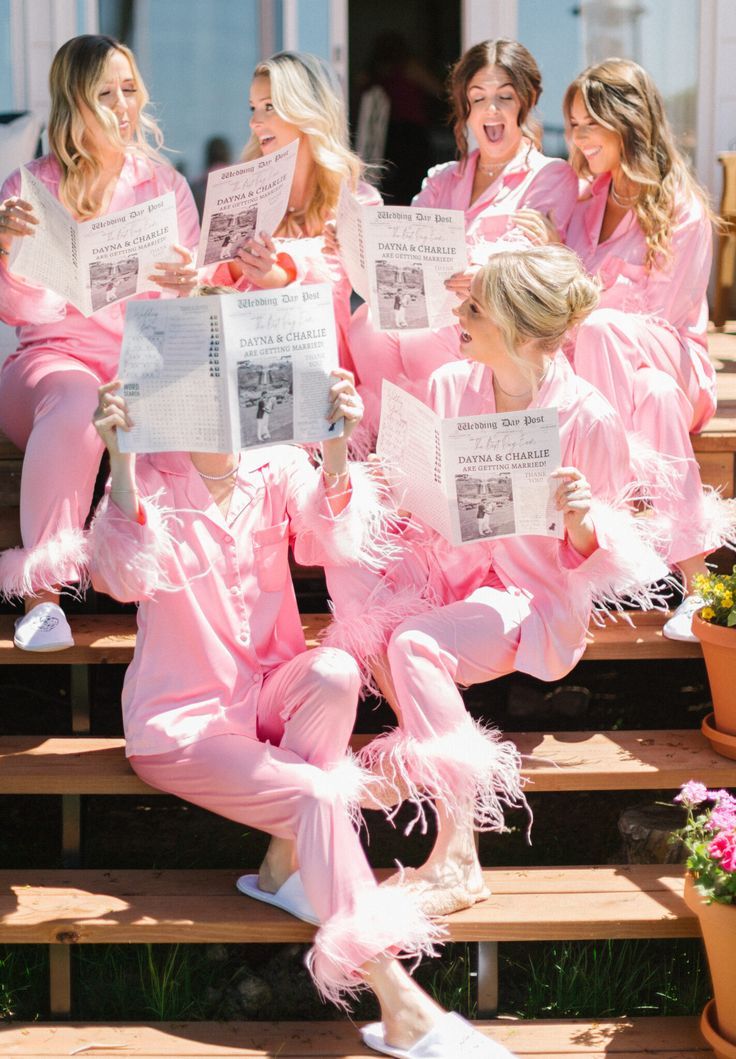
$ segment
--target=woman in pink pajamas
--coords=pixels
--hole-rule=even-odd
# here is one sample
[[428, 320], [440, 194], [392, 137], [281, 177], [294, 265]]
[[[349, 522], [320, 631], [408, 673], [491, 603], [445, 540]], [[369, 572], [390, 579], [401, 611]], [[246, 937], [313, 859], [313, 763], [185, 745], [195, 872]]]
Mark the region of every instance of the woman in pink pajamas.
[[[0, 427], [24, 453], [20, 505], [22, 546], [0, 555], [0, 592], [5, 597], [24, 597], [27, 614], [16, 623], [15, 646], [36, 651], [60, 650], [73, 644], [71, 629], [58, 603], [61, 586], [85, 581], [85, 523], [103, 447], [90, 423], [98, 386], [116, 375], [123, 326], [124, 305], [108, 305], [87, 318], [50, 290], [30, 284], [8, 270], [8, 258], [13, 239], [32, 236], [37, 222], [28, 203], [19, 198], [20, 172], [13, 173], [0, 190], [0, 318], [17, 328], [20, 348], [5, 362], [0, 375]], [[197, 212], [186, 183], [145, 140], [149, 132], [160, 146], [160, 132], [144, 111], [148, 96], [129, 50], [109, 37], [86, 35], [69, 40], [58, 52], [51, 68], [50, 154], [27, 166], [77, 219], [87, 219], [129, 207], [173, 190], [177, 201], [180, 244], [172, 250], [172, 261], [160, 263], [153, 279], [165, 290], [188, 293], [196, 279], [189, 250], [198, 240]]]
[[219, 266], [212, 275], [212, 282], [235, 286], [240, 290], [284, 287], [293, 282], [304, 284], [327, 282], [332, 285], [341, 364], [350, 369], [347, 340], [351, 287], [330, 237], [324, 241], [335, 215], [341, 185], [345, 180], [363, 204], [380, 205], [380, 193], [361, 179], [363, 164], [350, 149], [346, 113], [337, 77], [323, 61], [307, 53], [280, 52], [256, 66], [250, 91], [251, 137], [242, 154], [245, 162], [273, 153], [297, 139], [299, 145], [288, 210], [273, 240], [264, 234], [247, 242], [231, 261]]
[[583, 72], [568, 89], [563, 104], [572, 147], [572, 164], [589, 182], [569, 225], [566, 241], [578, 254], [589, 272], [599, 276], [603, 285], [601, 305], [580, 328], [570, 351], [575, 371], [598, 387], [619, 412], [629, 432], [636, 433], [669, 464], [666, 475], [659, 478], [656, 459], [636, 473], [648, 485], [652, 505], [665, 521], [668, 559], [681, 573], [686, 597], [663, 628], [667, 637], [692, 641], [692, 614], [703, 604], [691, 589], [693, 575], [705, 572], [705, 556], [724, 543], [736, 541], [736, 516], [716, 494], [704, 491], [689, 436], [705, 427], [716, 408], [715, 373], [707, 352], [707, 292], [712, 256], [712, 217], [705, 197], [676, 148], [659, 93], [647, 72], [630, 60], [610, 59]]
[[594, 388], [574, 374], [559, 347], [566, 332], [587, 316], [599, 299], [596, 284], [583, 273], [575, 256], [562, 246], [499, 250], [473, 278], [469, 296], [459, 308], [461, 359], [439, 368], [429, 380], [427, 403], [443, 417], [557, 407], [563, 465], [555, 472], [557, 506], [564, 516], [565, 538], [513, 536], [453, 547], [428, 527], [411, 523], [403, 533], [403, 553], [379, 575], [364, 567], [327, 570], [337, 618], [326, 642], [344, 647], [365, 663], [397, 714], [400, 727], [375, 739], [363, 752], [362, 761], [384, 784], [379, 797], [388, 807], [407, 797], [417, 804], [417, 819], [425, 823], [425, 806], [433, 805], [438, 824], [437, 842], [425, 866], [394, 878], [418, 893], [428, 914], [447, 914], [488, 896], [473, 840], [473, 829], [503, 831], [503, 806], [523, 805], [518, 752], [495, 731], [469, 719], [458, 688], [519, 671], [547, 681], [562, 678], [582, 656], [593, 604], [616, 608], [630, 595], [650, 605], [648, 584], [667, 572], [626, 503], [631, 476], [626, 432], [616, 412]]
[[[284, 446], [232, 454], [171, 453], [136, 458], [119, 452], [115, 432], [129, 426], [128, 410], [115, 382], [101, 388], [96, 425], [110, 452], [111, 484], [90, 531], [93, 584], [122, 601], [138, 601], [138, 629], [134, 659], [126, 675], [122, 699], [127, 751], [135, 771], [149, 784], [275, 837], [257, 876], [243, 876], [237, 883], [243, 893], [320, 925], [307, 963], [322, 996], [339, 1003], [367, 984], [381, 1003], [383, 1021], [365, 1029], [366, 1041], [393, 1055], [429, 1055], [509, 1056], [457, 1016], [444, 1013], [408, 976], [395, 957], [400, 953], [416, 959], [431, 951], [441, 932], [426, 919], [413, 895], [378, 888], [353, 825], [365, 777], [347, 754], [361, 682], [355, 661], [342, 651], [326, 646], [307, 652], [287, 562], [290, 540], [299, 563], [341, 563], [359, 556], [377, 500], [371, 480], [346, 463], [346, 437], [323, 443], [323, 469], [316, 471], [301, 448]], [[347, 438], [362, 409], [349, 373], [341, 370], [332, 391], [331, 421], [345, 417]]]
[[[412, 205], [465, 211], [470, 270], [448, 279], [448, 287], [466, 296], [472, 271], [484, 264], [496, 241], [516, 227], [521, 236], [529, 209], [550, 217], [564, 232], [577, 199], [577, 178], [568, 164], [559, 159], [545, 157], [539, 150], [540, 129], [532, 113], [542, 93], [541, 74], [531, 53], [517, 42], [502, 39], [482, 42], [464, 53], [452, 70], [449, 87], [459, 161], [437, 166], [430, 171]], [[366, 305], [360, 307], [351, 321], [349, 336], [350, 351], [367, 409], [362, 431], [364, 448], [374, 441], [379, 419], [382, 378], [395, 381], [402, 376], [419, 387], [437, 367], [458, 357], [458, 327], [406, 332], [378, 332]], [[467, 134], [472, 133], [479, 146], [470, 152]]]

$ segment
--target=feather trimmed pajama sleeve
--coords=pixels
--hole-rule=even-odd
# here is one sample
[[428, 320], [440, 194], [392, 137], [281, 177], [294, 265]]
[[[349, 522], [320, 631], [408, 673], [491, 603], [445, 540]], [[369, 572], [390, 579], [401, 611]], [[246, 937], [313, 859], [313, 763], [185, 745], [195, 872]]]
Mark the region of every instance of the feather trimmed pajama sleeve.
[[138, 501], [146, 521], [137, 521], [127, 516], [107, 495], [100, 503], [89, 531], [88, 546], [91, 582], [96, 591], [102, 591], [121, 602], [138, 602], [152, 598], [159, 588], [170, 587], [172, 579], [176, 576], [175, 561], [170, 525], [174, 516], [172, 511], [161, 506], [155, 496]]

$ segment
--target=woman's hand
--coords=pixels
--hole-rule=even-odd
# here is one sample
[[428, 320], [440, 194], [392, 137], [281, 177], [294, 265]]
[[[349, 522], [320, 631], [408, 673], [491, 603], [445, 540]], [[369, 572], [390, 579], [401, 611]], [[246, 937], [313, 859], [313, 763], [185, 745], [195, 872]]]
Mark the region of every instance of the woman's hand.
[[[329, 392], [330, 402], [330, 408], [326, 418], [330, 423], [335, 424], [340, 418], [344, 419], [343, 437], [323, 442], [324, 447], [333, 446], [341, 442], [345, 443], [357, 427], [363, 416], [363, 402], [357, 391], [355, 386], [353, 373], [345, 369], [337, 368], [330, 373], [338, 379], [331, 387]], [[327, 464], [327, 450], [324, 455]]]
[[170, 291], [181, 297], [187, 297], [198, 283], [198, 272], [193, 263], [193, 255], [188, 249], [176, 243], [173, 248], [182, 260], [178, 262], [156, 262], [154, 267], [160, 271], [151, 274], [148, 278], [154, 282], [164, 290]]
[[133, 426], [125, 399], [118, 391], [122, 385], [119, 379], [98, 387], [98, 406], [93, 416], [93, 424], [108, 450], [110, 461], [110, 497], [129, 518], [141, 520], [135, 479], [135, 454], [121, 453], [118, 444], [117, 431], [121, 429], [127, 431]]
[[31, 204], [15, 195], [4, 200], [0, 206], [0, 263], [6, 266], [14, 238], [33, 235], [35, 227], [39, 222], [33, 211]]
[[468, 298], [470, 294], [470, 287], [476, 270], [467, 269], [453, 274], [443, 283], [446, 289], [455, 293], [460, 299], [464, 300]]
[[98, 387], [98, 406], [93, 415], [93, 425], [108, 450], [111, 459], [123, 459], [130, 454], [122, 454], [118, 446], [117, 431], [121, 429], [127, 432], [134, 425], [130, 416], [126, 400], [119, 391], [122, 385], [121, 380], [116, 380]]
[[240, 266], [243, 275], [256, 286], [263, 289], [274, 289], [286, 287], [292, 278], [277, 262], [277, 248], [270, 236], [265, 232], [260, 232], [260, 238], [254, 237], [248, 240], [235, 256], [235, 260]]
[[590, 485], [582, 473], [574, 467], [560, 467], [552, 473], [551, 478], [561, 481], [556, 493], [556, 506], [563, 514], [566, 533], [572, 545], [581, 555], [588, 557], [598, 546], [595, 530], [590, 512], [592, 499], [592, 494]]
[[337, 380], [330, 388], [330, 407], [326, 419], [333, 425], [340, 419], [344, 420], [343, 436], [322, 442], [323, 468], [326, 492], [333, 514], [337, 515], [347, 506], [349, 499], [349, 473], [347, 457], [347, 441], [363, 417], [363, 403], [355, 388], [354, 377], [349, 370], [338, 368], [330, 372]]
[[561, 235], [549, 217], [533, 209], [521, 209], [512, 214], [511, 220], [518, 227], [523, 230], [535, 245], [544, 245], [563, 242]]
[[322, 249], [323, 254], [334, 256], [338, 256], [340, 248], [335, 221], [331, 220], [324, 223], [323, 235], [324, 245]]

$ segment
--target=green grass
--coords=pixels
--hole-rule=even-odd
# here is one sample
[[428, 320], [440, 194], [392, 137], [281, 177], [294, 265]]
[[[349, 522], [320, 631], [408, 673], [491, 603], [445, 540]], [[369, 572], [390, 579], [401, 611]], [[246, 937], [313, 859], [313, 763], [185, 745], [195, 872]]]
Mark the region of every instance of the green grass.
[[668, 941], [623, 940], [502, 946], [500, 972], [502, 1009], [523, 1018], [583, 1018], [656, 1015], [688, 1015], [699, 1013], [711, 994], [705, 958], [699, 941]]
[[[341, 1017], [338, 1010], [321, 1005], [302, 965], [301, 947], [227, 946], [222, 959], [213, 960], [206, 945], [97, 945], [80, 947], [73, 953], [74, 1017], [92, 1021], [122, 1020], [163, 1021], [221, 1019], [238, 1017], [307, 1019]], [[502, 944], [500, 948], [500, 1012], [524, 1018], [584, 1018], [655, 1015], [689, 1015], [699, 1013], [711, 994], [704, 955], [699, 941], [624, 940], [591, 942]], [[48, 958], [43, 946], [8, 946], [0, 949], [0, 1020], [31, 1021], [47, 1017]], [[475, 1017], [475, 984], [472, 945], [448, 945], [440, 959], [423, 962], [416, 979], [444, 1006], [469, 1017]], [[273, 999], [246, 1016], [227, 1001], [227, 987], [238, 980], [246, 963], [272, 987]], [[374, 1001], [368, 994], [355, 1009], [355, 1018], [373, 1018], [376, 1014]], [[287, 973], [288, 987], [278, 987]]]
[[0, 1020], [12, 1020], [33, 1021], [39, 1017], [46, 1007], [47, 1003], [48, 961], [47, 950], [41, 946], [0, 946]]

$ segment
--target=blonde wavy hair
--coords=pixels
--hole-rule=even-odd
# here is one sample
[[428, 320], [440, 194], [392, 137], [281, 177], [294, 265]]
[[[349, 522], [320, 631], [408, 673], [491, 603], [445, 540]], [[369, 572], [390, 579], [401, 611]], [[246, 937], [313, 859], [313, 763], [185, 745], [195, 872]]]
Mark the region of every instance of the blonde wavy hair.
[[[626, 177], [638, 186], [638, 196], [632, 208], [644, 233], [647, 245], [645, 264], [648, 270], [665, 267], [671, 256], [671, 242], [680, 197], [693, 197], [700, 202], [710, 219], [714, 219], [706, 194], [692, 176], [685, 160], [679, 151], [665, 112], [662, 97], [648, 73], [634, 61], [617, 58], [611, 58], [587, 68], [567, 89], [563, 102], [563, 110], [570, 140], [571, 108], [578, 92], [589, 115], [603, 127], [617, 133], [621, 143], [621, 168]], [[592, 176], [581, 150], [571, 145], [570, 163], [581, 176]]]
[[448, 85], [448, 92], [451, 108], [451, 121], [459, 159], [464, 163], [468, 155], [467, 120], [471, 110], [468, 98], [468, 87], [473, 78], [483, 69], [489, 66], [499, 66], [508, 77], [518, 96], [521, 104], [518, 121], [523, 134], [538, 148], [541, 144], [542, 124], [532, 115], [542, 93], [542, 79], [540, 70], [532, 54], [520, 43], [507, 39], [485, 40], [469, 48], [451, 69]]
[[[307, 137], [315, 163], [315, 191], [302, 215], [289, 215], [310, 235], [322, 234], [326, 220], [331, 220], [337, 205], [341, 185], [344, 179], [354, 191], [364, 168], [358, 156], [350, 150], [346, 111], [336, 76], [324, 62], [309, 53], [281, 52], [256, 65], [252, 78], [263, 77], [269, 78], [271, 102], [276, 113], [281, 119], [294, 125]], [[252, 135], [243, 152], [242, 158], [245, 162], [263, 155], [257, 136]], [[278, 234], [284, 234], [285, 219]]]
[[[59, 192], [60, 201], [71, 211], [82, 218], [93, 216], [99, 211], [100, 203], [90, 195], [89, 188], [100, 171], [100, 162], [85, 143], [85, 124], [80, 105], [84, 104], [92, 113], [112, 145], [122, 151], [130, 150], [156, 161], [162, 161], [159, 151], [163, 144], [163, 137], [156, 123], [144, 110], [150, 99], [131, 51], [113, 38], [103, 35], [81, 35], [67, 41], [54, 56], [49, 76], [51, 103], [48, 131], [50, 147], [62, 170]], [[119, 135], [117, 123], [112, 112], [98, 101], [97, 92], [104, 79], [108, 59], [115, 50], [128, 58], [135, 83], [138, 108], [138, 120], [131, 145], [126, 145]]]
[[598, 305], [600, 288], [598, 282], [588, 274], [573, 251], [558, 243], [543, 246], [503, 250], [491, 255], [487, 263], [479, 270], [481, 295], [478, 300], [500, 332], [509, 355], [528, 377], [534, 389], [537, 381], [532, 367], [518, 352], [519, 346], [531, 342], [537, 352], [550, 353], [559, 348], [566, 333], [584, 320]]

